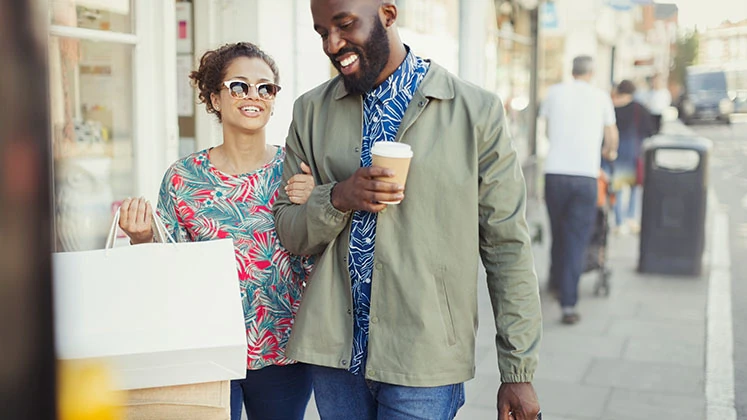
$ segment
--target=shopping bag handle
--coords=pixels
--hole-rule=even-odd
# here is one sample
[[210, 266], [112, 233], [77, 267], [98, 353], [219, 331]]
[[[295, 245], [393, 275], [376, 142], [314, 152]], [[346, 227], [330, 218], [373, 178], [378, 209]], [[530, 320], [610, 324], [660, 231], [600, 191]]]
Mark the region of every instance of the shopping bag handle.
[[[154, 236], [155, 241], [163, 243], [167, 242], [174, 243], [176, 242], [172, 236], [168, 231], [154, 209], [152, 209], [152, 216]], [[107, 250], [112, 248], [115, 246], [117, 237], [116, 233], [120, 217], [120, 207], [118, 207], [114, 215], [112, 223], [110, 227], [105, 246]]]

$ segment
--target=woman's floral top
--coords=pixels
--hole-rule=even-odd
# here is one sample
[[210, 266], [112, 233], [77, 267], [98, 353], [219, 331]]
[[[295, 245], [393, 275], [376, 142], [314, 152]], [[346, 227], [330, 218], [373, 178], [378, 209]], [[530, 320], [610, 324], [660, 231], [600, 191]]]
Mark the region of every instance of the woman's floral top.
[[[158, 207], [158, 215], [177, 242], [206, 241], [225, 238], [233, 238], [243, 306], [248, 346], [247, 369], [254, 370], [271, 365], [282, 365], [294, 363], [283, 355], [295, 314], [299, 306], [304, 282], [311, 268], [306, 259], [289, 253], [280, 243], [276, 233], [272, 210], [281, 182], [285, 151], [280, 147], [273, 160], [254, 172], [240, 175], [232, 175], [221, 172], [210, 163], [208, 150], [198, 152], [176, 162], [167, 170], [161, 185]], [[210, 261], [199, 261], [195, 263], [210, 264]]]

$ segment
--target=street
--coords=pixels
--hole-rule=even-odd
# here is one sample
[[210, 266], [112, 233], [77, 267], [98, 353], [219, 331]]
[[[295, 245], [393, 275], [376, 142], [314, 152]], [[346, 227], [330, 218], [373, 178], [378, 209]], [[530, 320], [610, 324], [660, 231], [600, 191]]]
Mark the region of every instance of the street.
[[747, 122], [747, 118], [734, 119], [732, 125], [709, 125], [701, 124], [690, 126], [696, 133], [713, 141], [714, 145], [711, 162], [710, 184], [715, 190], [718, 201], [729, 218], [732, 290], [734, 348], [735, 390], [737, 414], [739, 419], [747, 419], [747, 284], [743, 281], [747, 276]]

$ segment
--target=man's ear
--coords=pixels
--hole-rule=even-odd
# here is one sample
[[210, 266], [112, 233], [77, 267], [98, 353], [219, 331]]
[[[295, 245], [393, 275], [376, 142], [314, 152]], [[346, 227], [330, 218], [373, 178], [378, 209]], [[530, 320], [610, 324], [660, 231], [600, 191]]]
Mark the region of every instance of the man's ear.
[[393, 0], [384, 0], [382, 5], [380, 9], [380, 14], [382, 21], [384, 25], [387, 29], [393, 26], [397, 20], [398, 12], [397, 8]]

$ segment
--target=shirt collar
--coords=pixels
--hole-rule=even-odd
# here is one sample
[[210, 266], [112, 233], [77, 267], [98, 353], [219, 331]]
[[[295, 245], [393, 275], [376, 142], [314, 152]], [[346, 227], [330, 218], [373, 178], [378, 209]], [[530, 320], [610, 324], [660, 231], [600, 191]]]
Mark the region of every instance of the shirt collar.
[[386, 79], [379, 85], [364, 94], [365, 100], [377, 100], [384, 101], [397, 96], [402, 89], [406, 88], [414, 77], [417, 64], [417, 59], [409, 50], [405, 58], [398, 68]]
[[[422, 96], [422, 99], [433, 98], [443, 100], [453, 99], [455, 96], [455, 89], [454, 82], [447, 71], [432, 61], [426, 60], [429, 65], [429, 69], [415, 94], [418, 97]], [[334, 100], [340, 100], [349, 95], [339, 74], [333, 82], [335, 83], [333, 94]]]

